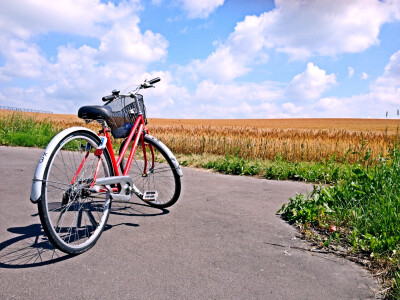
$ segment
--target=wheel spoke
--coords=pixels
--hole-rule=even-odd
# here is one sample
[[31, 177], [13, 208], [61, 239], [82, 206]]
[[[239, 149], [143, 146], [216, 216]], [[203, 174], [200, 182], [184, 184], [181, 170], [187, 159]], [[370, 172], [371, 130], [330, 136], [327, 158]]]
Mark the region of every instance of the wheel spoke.
[[[51, 154], [47, 169], [47, 176], [45, 180], [45, 199], [39, 203], [39, 212], [45, 221], [42, 224], [51, 242], [62, 251], [69, 253], [80, 253], [93, 246], [103, 229], [109, 213], [109, 198], [106, 193], [93, 193], [88, 189], [93, 181], [93, 177], [100, 159], [98, 177], [105, 177], [113, 175], [111, 160], [103, 154], [100, 158], [94, 155], [94, 152], [98, 145], [98, 139], [87, 133], [79, 134], [71, 134], [59, 143]], [[90, 145], [90, 153], [86, 156], [89, 147], [85, 145]]]
[[[143, 193], [146, 191], [157, 191], [158, 195], [157, 199], [151, 202], [145, 201], [151, 205], [162, 208], [172, 205], [177, 199], [180, 193], [180, 179], [167, 154], [157, 145], [151, 141], [146, 141], [146, 152], [147, 164], [144, 160], [143, 148], [140, 144], [136, 151], [135, 156], [128, 173], [136, 187]], [[150, 147], [153, 147], [154, 151], [153, 153], [150, 150]], [[155, 162], [153, 167], [153, 154], [154, 153], [154, 158]], [[146, 172], [144, 172], [144, 167], [146, 164]]]

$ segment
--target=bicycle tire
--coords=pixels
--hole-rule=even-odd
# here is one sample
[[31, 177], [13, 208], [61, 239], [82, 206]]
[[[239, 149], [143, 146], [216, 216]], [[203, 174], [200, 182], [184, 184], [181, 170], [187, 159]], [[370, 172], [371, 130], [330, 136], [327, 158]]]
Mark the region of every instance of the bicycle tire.
[[[94, 152], [100, 143], [100, 139], [97, 135], [82, 131], [75, 131], [65, 136], [52, 150], [45, 169], [42, 187], [42, 198], [38, 203], [38, 210], [43, 229], [51, 243], [61, 251], [71, 254], [79, 254], [93, 247], [104, 230], [110, 211], [112, 198], [106, 193], [91, 194], [89, 190], [99, 159]], [[104, 149], [99, 166], [98, 178], [112, 176], [114, 173], [109, 152]], [[81, 163], [83, 167], [77, 172]], [[73, 180], [78, 172], [77, 178]]]
[[[134, 184], [142, 194], [146, 191], [157, 191], [158, 195], [157, 200], [149, 201], [141, 200], [151, 206], [159, 208], [166, 208], [172, 206], [179, 198], [181, 191], [181, 179], [176, 168], [167, 154], [157, 142], [144, 135], [144, 139], [147, 156], [147, 170], [145, 173], [144, 170], [143, 147], [139, 141], [128, 175], [132, 178]], [[120, 167], [123, 174], [125, 167], [125, 159], [123, 158]], [[153, 152], [155, 160], [154, 167], [150, 169], [153, 157]], [[126, 141], [125, 139], [120, 147], [119, 154], [121, 154], [121, 151]], [[126, 155], [128, 155], [130, 151], [126, 151]], [[154, 152], [150, 151], [153, 146]]]

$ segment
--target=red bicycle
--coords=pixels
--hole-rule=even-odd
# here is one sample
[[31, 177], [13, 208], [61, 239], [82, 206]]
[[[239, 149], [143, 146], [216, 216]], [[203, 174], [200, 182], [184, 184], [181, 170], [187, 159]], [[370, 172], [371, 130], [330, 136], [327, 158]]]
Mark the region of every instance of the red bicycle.
[[[160, 208], [165, 208], [174, 204], [180, 196], [182, 171], [174, 155], [162, 142], [151, 136], [145, 127], [147, 123], [145, 106], [142, 95], [138, 94], [139, 90], [152, 87], [161, 79], [155, 78], [141, 84], [133, 91], [124, 96], [116, 89], [110, 95], [102, 98], [106, 103], [102, 106], [84, 106], [79, 109], [78, 116], [87, 122], [96, 121], [103, 126], [98, 134], [84, 127], [72, 127], [61, 132], [52, 139], [39, 160], [33, 180], [30, 200], [37, 205], [42, 226], [48, 238], [57, 249], [70, 254], [79, 254], [93, 247], [104, 229], [109, 215], [112, 200], [128, 201], [134, 194], [149, 205]], [[120, 148], [118, 158], [114, 153], [110, 133], [115, 138], [125, 138]]]

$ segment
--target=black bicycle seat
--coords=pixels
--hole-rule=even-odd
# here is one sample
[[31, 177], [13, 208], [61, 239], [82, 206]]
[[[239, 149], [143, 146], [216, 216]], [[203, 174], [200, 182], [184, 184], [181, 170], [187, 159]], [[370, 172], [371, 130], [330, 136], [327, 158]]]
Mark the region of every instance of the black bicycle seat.
[[94, 106], [84, 106], [79, 109], [78, 113], [78, 117], [83, 119], [96, 120], [100, 119], [107, 120], [110, 118], [112, 113], [110, 108], [106, 106], [92, 105]]

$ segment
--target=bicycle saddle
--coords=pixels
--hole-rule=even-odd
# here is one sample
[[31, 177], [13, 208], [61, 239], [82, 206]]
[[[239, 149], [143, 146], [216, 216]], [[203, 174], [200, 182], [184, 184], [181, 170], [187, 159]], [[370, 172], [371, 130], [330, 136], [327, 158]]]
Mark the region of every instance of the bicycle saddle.
[[110, 108], [106, 106], [92, 105], [94, 106], [84, 106], [79, 109], [78, 113], [78, 117], [83, 119], [96, 120], [100, 119], [107, 120], [112, 117], [112, 113]]

